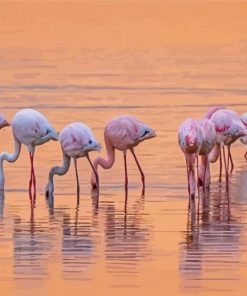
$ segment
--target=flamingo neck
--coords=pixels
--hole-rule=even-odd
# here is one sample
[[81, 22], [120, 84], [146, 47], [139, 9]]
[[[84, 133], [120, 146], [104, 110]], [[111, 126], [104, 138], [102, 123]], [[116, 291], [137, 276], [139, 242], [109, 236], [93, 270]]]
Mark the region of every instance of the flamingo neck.
[[62, 176], [62, 175], [66, 174], [70, 166], [70, 162], [71, 158], [63, 152], [63, 162], [62, 166], [56, 166], [52, 167], [49, 173], [49, 182], [52, 183], [53, 183], [53, 178], [55, 174]]
[[0, 156], [0, 190], [4, 190], [4, 184], [5, 180], [4, 175], [3, 164], [4, 160], [5, 160], [9, 162], [15, 162], [18, 158], [20, 154], [21, 150], [21, 142], [19, 142], [14, 136], [15, 144], [15, 149], [14, 153], [10, 154], [6, 152], [1, 153]]
[[[95, 169], [96, 172], [98, 172], [98, 165], [99, 165], [105, 169], [110, 169], [114, 163], [115, 159], [115, 149], [112, 145], [107, 137], [105, 135], [105, 141], [107, 153], [107, 159], [105, 159], [102, 157], [98, 157], [94, 160], [93, 165]], [[94, 173], [93, 171], [91, 178], [91, 184], [94, 185], [96, 184], [96, 178]]]
[[210, 163], [215, 163], [218, 159], [221, 152], [221, 144], [217, 143], [216, 143], [214, 147], [210, 153], [209, 152], [208, 159]]

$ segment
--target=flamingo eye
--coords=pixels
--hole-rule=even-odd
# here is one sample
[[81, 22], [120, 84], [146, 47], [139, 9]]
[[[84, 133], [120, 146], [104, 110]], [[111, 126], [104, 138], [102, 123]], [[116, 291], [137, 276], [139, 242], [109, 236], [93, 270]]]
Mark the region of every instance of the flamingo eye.
[[150, 132], [147, 130], [145, 130], [142, 136], [143, 137]]

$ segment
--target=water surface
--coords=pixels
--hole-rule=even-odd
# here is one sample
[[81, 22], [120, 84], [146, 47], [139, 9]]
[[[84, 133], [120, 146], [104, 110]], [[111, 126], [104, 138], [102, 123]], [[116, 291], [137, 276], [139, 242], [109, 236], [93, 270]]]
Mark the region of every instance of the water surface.
[[[1, 290], [4, 295], [82, 294], [135, 295], [165, 294], [182, 295], [197, 293], [204, 295], [245, 295], [247, 275], [247, 248], [246, 233], [247, 211], [247, 166], [243, 157], [246, 148], [238, 142], [233, 147], [235, 169], [230, 178], [230, 192], [226, 195], [224, 184], [218, 185], [218, 163], [212, 166], [212, 190], [201, 196], [199, 207], [196, 199], [196, 215], [189, 215], [184, 159], [177, 143], [177, 129], [183, 119], [190, 116], [200, 118], [211, 105], [225, 105], [241, 113], [247, 110], [246, 63], [246, 4], [225, 4], [224, 9], [218, 4], [173, 4], [141, 2], [129, 3], [55, 3], [22, 4], [1, 3], [0, 92], [0, 108], [10, 120], [20, 108], [31, 107], [43, 112], [58, 131], [70, 122], [81, 121], [91, 126], [97, 139], [104, 145], [103, 134], [104, 126], [109, 119], [120, 114], [134, 115], [154, 128], [158, 136], [139, 145], [136, 152], [146, 175], [146, 195], [142, 197], [140, 175], [131, 154], [128, 154], [129, 176], [129, 188], [127, 202], [124, 191], [124, 166], [122, 153], [118, 152], [113, 168], [108, 171], [100, 170], [101, 187], [98, 201], [90, 187], [90, 167], [85, 159], [78, 161], [81, 190], [80, 199], [76, 195], [75, 177], [73, 166], [65, 176], [55, 178], [55, 200], [47, 202], [44, 195], [44, 189], [51, 166], [61, 163], [62, 157], [59, 142], [50, 142], [36, 149], [35, 164], [37, 182], [37, 197], [35, 208], [31, 207], [28, 195], [28, 184], [30, 169], [28, 150], [24, 146], [21, 155], [15, 164], [5, 163], [6, 189], [0, 200], [0, 272]], [[0, 131], [1, 151], [13, 151], [13, 141], [10, 127]], [[92, 159], [98, 156], [96, 152], [91, 155]], [[101, 155], [107, 155], [104, 147]]]

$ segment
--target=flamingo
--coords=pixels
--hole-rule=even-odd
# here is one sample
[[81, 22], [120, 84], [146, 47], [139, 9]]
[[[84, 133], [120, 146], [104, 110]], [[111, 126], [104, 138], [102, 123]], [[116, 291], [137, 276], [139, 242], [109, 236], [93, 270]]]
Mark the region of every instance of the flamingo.
[[[231, 110], [222, 108], [217, 110], [213, 112], [208, 116], [212, 122], [214, 123], [217, 137], [216, 138], [216, 144], [214, 148], [209, 156], [209, 160], [211, 163], [216, 162], [220, 155], [220, 173], [219, 180], [221, 183], [222, 167], [221, 150], [221, 146], [222, 146], [224, 161], [226, 176], [226, 187], [228, 191], [229, 160], [231, 163], [231, 167], [230, 174], [233, 170], [234, 166], [230, 150], [231, 145], [239, 138], [243, 136], [247, 135], [247, 131], [246, 127], [241, 120], [240, 116], [235, 112]], [[224, 146], [227, 146], [228, 151], [227, 164], [226, 161], [225, 150]]]
[[[245, 114], [242, 114], [241, 119], [245, 126], [247, 127], [247, 113], [243, 113]], [[241, 137], [240, 140], [243, 144], [247, 145], [247, 136], [243, 136], [245, 137]], [[244, 156], [247, 161], [247, 150]]]
[[[104, 137], [107, 153], [107, 159], [100, 157], [96, 158], [93, 163], [96, 173], [99, 165], [105, 169], [109, 169], [113, 166], [115, 159], [115, 149], [119, 150], [123, 152], [124, 159], [125, 175], [125, 190], [127, 194], [128, 183], [127, 164], [127, 160], [126, 156], [128, 150], [130, 150], [134, 158], [138, 168], [141, 175], [143, 188], [142, 193], [144, 195], [145, 187], [145, 176], [134, 152], [134, 147], [144, 140], [152, 138], [156, 136], [156, 132], [147, 125], [133, 117], [125, 115], [117, 117], [108, 122], [105, 128], [104, 133]], [[98, 188], [99, 184], [95, 178], [95, 174], [92, 174], [91, 180], [91, 184], [93, 188]]]
[[194, 200], [195, 196], [196, 187], [195, 178], [195, 173], [194, 169], [195, 165], [195, 160], [197, 157], [200, 145], [199, 137], [198, 139], [199, 134], [198, 129], [199, 131], [199, 121], [191, 118], [187, 118], [180, 126], [178, 132], [178, 141], [181, 149], [185, 156], [187, 176], [188, 186], [188, 190], [189, 196], [191, 200]]
[[[194, 200], [196, 188], [195, 175], [194, 166], [195, 168], [195, 159], [197, 163], [198, 184], [203, 183], [203, 190], [205, 190], [205, 186], [209, 186], [210, 182], [210, 173], [208, 161], [208, 155], [212, 150], [214, 146], [216, 139], [216, 135], [215, 131], [214, 124], [207, 119], [199, 120], [188, 118], [180, 125], [178, 133], [178, 141], [181, 149], [185, 156], [189, 196], [191, 200]], [[198, 173], [198, 155], [201, 155], [202, 163], [200, 167], [200, 171]]]
[[203, 185], [203, 189], [205, 192], [205, 187], [209, 187], [211, 180], [210, 168], [208, 158], [209, 155], [213, 149], [215, 145], [216, 141], [216, 133], [214, 124], [208, 119], [202, 119], [200, 123], [200, 145], [198, 153], [201, 157], [201, 164], [199, 168], [198, 177], [198, 182]]
[[77, 159], [81, 157], [86, 157], [88, 160], [94, 172], [96, 180], [98, 179], [98, 176], [89, 157], [89, 151], [96, 151], [100, 152], [101, 146], [96, 140], [90, 128], [86, 125], [82, 123], [78, 122], [74, 122], [65, 126], [61, 132], [59, 138], [61, 144], [61, 148], [63, 153], [63, 164], [61, 167], [57, 166], [52, 167], [49, 173], [49, 177], [48, 182], [46, 186], [45, 193], [47, 198], [52, 197], [54, 190], [54, 184], [53, 179], [55, 174], [60, 175], [60, 176], [66, 174], [70, 166], [70, 161], [72, 157], [74, 161], [76, 175], [77, 185], [77, 196], [79, 196], [79, 181], [77, 167]]
[[0, 113], [0, 129], [4, 128], [2, 127], [10, 126], [10, 123], [6, 120], [4, 115]]
[[37, 111], [32, 109], [22, 109], [16, 113], [12, 121], [12, 130], [15, 143], [15, 150], [13, 154], [9, 154], [6, 152], [0, 154], [0, 190], [4, 190], [4, 182], [3, 161], [6, 160], [9, 162], [15, 162], [18, 158], [20, 154], [21, 148], [21, 144], [25, 144], [27, 147], [30, 155], [31, 167], [31, 174], [29, 184], [29, 190], [30, 200], [32, 197], [32, 184], [34, 188], [34, 198], [36, 193], [36, 180], [35, 176], [33, 163], [35, 148], [37, 145], [41, 145], [50, 140], [58, 140], [58, 136], [55, 130], [44, 116], [44, 115]]

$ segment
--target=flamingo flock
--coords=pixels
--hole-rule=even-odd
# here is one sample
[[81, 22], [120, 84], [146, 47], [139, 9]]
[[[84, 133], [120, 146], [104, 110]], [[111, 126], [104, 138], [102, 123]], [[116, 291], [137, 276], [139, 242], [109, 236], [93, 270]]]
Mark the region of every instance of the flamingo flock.
[[[65, 126], [59, 134], [53, 127], [43, 114], [33, 109], [23, 109], [16, 113], [12, 121], [12, 131], [15, 144], [14, 153], [11, 154], [6, 152], [0, 153], [0, 190], [4, 191], [4, 184], [5, 182], [3, 164], [5, 160], [9, 162], [15, 162], [18, 158], [20, 154], [22, 144], [26, 145], [30, 155], [31, 171], [29, 185], [29, 195], [31, 200], [35, 199], [36, 195], [36, 181], [34, 169], [34, 157], [35, 147], [46, 143], [51, 140], [60, 141], [63, 158], [63, 164], [60, 166], [55, 166], [50, 169], [48, 178], [48, 182], [45, 188], [45, 194], [47, 198], [52, 197], [54, 190], [54, 175], [65, 175], [70, 166], [71, 157], [73, 159], [75, 168], [77, 187], [77, 195], [79, 195], [80, 187], [77, 166], [77, 159], [83, 157], [87, 158], [92, 169], [91, 186], [98, 191], [99, 187], [98, 164], [105, 169], [110, 169], [114, 163], [115, 157], [115, 149], [122, 151], [124, 156], [125, 178], [125, 190], [128, 186], [127, 164], [126, 155], [128, 149], [132, 153], [141, 175], [143, 190], [143, 194], [145, 187], [145, 176], [136, 155], [134, 151], [134, 147], [144, 140], [152, 138], [156, 136], [155, 131], [142, 122], [131, 116], [122, 116], [114, 118], [107, 124], [104, 132], [104, 136], [107, 153], [107, 160], [101, 157], [96, 158], [92, 164], [89, 155], [91, 151], [101, 151], [101, 144], [96, 140], [92, 131], [86, 124], [79, 122], [71, 123]], [[2, 113], [0, 115], [0, 129], [10, 125]]]
[[[78, 158], [86, 157], [92, 169], [91, 182], [92, 189], [99, 189], [99, 175], [98, 170], [99, 166], [105, 169], [110, 169], [113, 165], [115, 161], [115, 150], [123, 151], [125, 178], [125, 190], [127, 193], [128, 185], [127, 158], [127, 151], [131, 152], [141, 176], [142, 184], [142, 193], [145, 194], [145, 175], [137, 158], [134, 148], [143, 141], [157, 136], [155, 131], [146, 124], [131, 116], [121, 116], [114, 118], [107, 123], [104, 130], [104, 136], [107, 158], [98, 157], [92, 162], [89, 156], [90, 151], [101, 151], [101, 144], [97, 141], [90, 127], [83, 123], [79, 122], [71, 123], [65, 126], [59, 134], [44, 115], [37, 111], [32, 109], [22, 109], [16, 113], [11, 123], [13, 136], [15, 145], [13, 154], [5, 152], [0, 154], [0, 190], [4, 191], [4, 185], [5, 181], [3, 165], [4, 161], [15, 162], [18, 158], [20, 154], [22, 144], [26, 145], [29, 152], [31, 168], [29, 186], [29, 191], [30, 199], [36, 196], [36, 181], [34, 167], [34, 155], [36, 146], [44, 144], [51, 140], [56, 141], [60, 141], [63, 158], [63, 162], [61, 166], [55, 166], [50, 169], [48, 180], [45, 190], [45, 194], [47, 198], [53, 196], [54, 190], [54, 176], [57, 175], [61, 176], [67, 173], [72, 158], [74, 162], [78, 197], [80, 192], [79, 179], [77, 165]], [[210, 109], [201, 119], [187, 118], [180, 126], [178, 132], [178, 141], [185, 158], [188, 187], [188, 191], [190, 200], [194, 200], [197, 191], [202, 186], [204, 192], [211, 184], [210, 164], [215, 162], [219, 159], [220, 165], [219, 178], [219, 182], [222, 182], [222, 168], [224, 163], [227, 192], [229, 187], [229, 174], [231, 174], [234, 168], [234, 164], [231, 153], [231, 146], [238, 138], [243, 144], [247, 144], [247, 113], [240, 115], [234, 111], [221, 106]], [[0, 115], [0, 129], [10, 125], [2, 113]], [[247, 160], [247, 151], [244, 156]]]
[[[223, 107], [216, 107], [209, 110], [202, 119], [197, 120], [190, 118], [187, 119], [180, 125], [178, 133], [178, 141], [181, 149], [185, 156], [189, 198], [193, 201], [195, 197], [196, 187], [196, 182], [199, 191], [199, 187], [202, 186], [204, 191], [209, 187], [211, 182], [210, 167], [210, 163], [214, 163], [219, 159], [220, 163], [219, 182], [222, 182], [222, 157], [224, 163], [226, 183], [226, 190], [228, 193], [229, 187], [229, 174], [234, 170], [234, 165], [231, 153], [231, 146], [238, 138], [243, 144], [247, 144], [247, 112], [240, 116], [240, 115], [234, 111]], [[201, 156], [201, 163], [199, 168], [198, 161], [198, 157]], [[197, 182], [196, 181], [195, 166], [197, 173]], [[247, 160], [247, 151], [244, 156]], [[226, 145], [227, 152], [224, 150]]]

